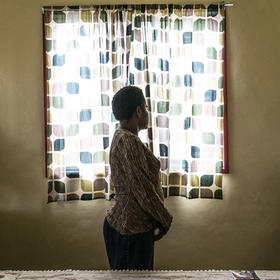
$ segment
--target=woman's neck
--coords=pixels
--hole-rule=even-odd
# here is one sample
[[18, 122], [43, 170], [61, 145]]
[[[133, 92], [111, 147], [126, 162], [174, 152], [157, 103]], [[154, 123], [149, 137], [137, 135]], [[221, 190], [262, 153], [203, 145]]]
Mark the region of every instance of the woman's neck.
[[128, 122], [130, 121], [122, 120], [124, 121], [120, 121], [120, 127], [121, 129], [125, 129], [129, 131], [138, 136], [138, 132], [139, 132], [138, 126], [133, 124], [134, 123]]

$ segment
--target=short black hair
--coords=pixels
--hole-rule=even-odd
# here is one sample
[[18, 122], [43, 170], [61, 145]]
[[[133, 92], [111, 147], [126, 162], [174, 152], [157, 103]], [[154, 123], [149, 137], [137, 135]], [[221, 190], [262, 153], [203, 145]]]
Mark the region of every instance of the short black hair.
[[112, 110], [116, 120], [129, 120], [132, 116], [133, 114], [136, 110], [137, 106], [141, 106], [142, 107], [145, 103], [145, 99], [143, 93], [141, 89], [135, 86], [128, 86], [121, 88], [114, 96], [112, 102]]

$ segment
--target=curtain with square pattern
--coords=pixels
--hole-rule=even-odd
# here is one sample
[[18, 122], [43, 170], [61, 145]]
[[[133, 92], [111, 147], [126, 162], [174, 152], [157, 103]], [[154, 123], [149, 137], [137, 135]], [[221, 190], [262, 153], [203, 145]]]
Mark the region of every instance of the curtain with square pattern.
[[217, 5], [135, 5], [123, 6], [84, 6], [44, 7], [44, 37], [47, 155], [48, 201], [89, 200], [96, 198], [108, 198], [115, 191], [110, 181], [110, 173], [108, 161], [110, 142], [117, 125], [111, 110], [111, 101], [114, 94], [122, 87], [128, 85], [136, 85], [143, 90], [149, 109], [149, 129], [140, 132], [139, 136], [160, 160], [162, 184], [165, 197], [176, 195], [192, 198], [222, 198], [222, 175], [224, 151], [224, 32], [225, 22], [224, 7]]

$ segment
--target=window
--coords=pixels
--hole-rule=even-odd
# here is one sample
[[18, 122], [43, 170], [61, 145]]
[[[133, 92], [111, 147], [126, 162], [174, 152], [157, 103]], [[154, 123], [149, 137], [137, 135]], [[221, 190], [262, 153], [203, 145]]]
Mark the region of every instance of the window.
[[142, 88], [149, 107], [150, 122], [148, 130], [140, 133], [141, 140], [147, 143], [161, 162], [162, 184], [165, 196], [178, 195], [190, 198], [222, 198], [222, 176], [224, 165], [224, 154], [226, 128], [224, 115], [225, 111], [225, 12], [223, 6], [215, 5], [130, 5], [132, 6], [87, 6], [45, 7], [43, 16], [44, 38], [46, 117], [47, 167], [49, 201], [78, 199], [87, 200], [102, 197], [108, 198], [114, 190], [110, 183], [108, 160], [110, 142], [117, 124], [111, 111], [111, 98], [123, 86], [132, 84]]

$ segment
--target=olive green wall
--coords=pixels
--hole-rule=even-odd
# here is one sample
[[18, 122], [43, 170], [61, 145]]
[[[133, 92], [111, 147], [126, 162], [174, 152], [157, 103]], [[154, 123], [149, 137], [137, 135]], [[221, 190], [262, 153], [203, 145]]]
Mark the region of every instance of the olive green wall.
[[[230, 174], [224, 177], [224, 200], [190, 200], [180, 197], [171, 197], [166, 200], [166, 205], [174, 216], [174, 221], [170, 232], [155, 245], [155, 269], [224, 269], [237, 268], [280, 269], [279, 177], [280, 164], [279, 133], [279, 107], [280, 103], [279, 84], [279, 42], [280, 26], [279, 22], [280, 0], [236, 0], [234, 7], [228, 9], [228, 78]], [[111, 202], [103, 200], [46, 204], [47, 195], [44, 174], [44, 140], [41, 12], [40, 6], [54, 4], [89, 4], [89, 0], [62, 1], [54, 0], [1, 0], [0, 11], [0, 201], [0, 269], [109, 269], [102, 233], [104, 215]], [[106, 3], [99, 0], [94, 4]], [[185, 1], [195, 3], [202, 1]], [[117, 3], [133, 3], [122, 1]]]

